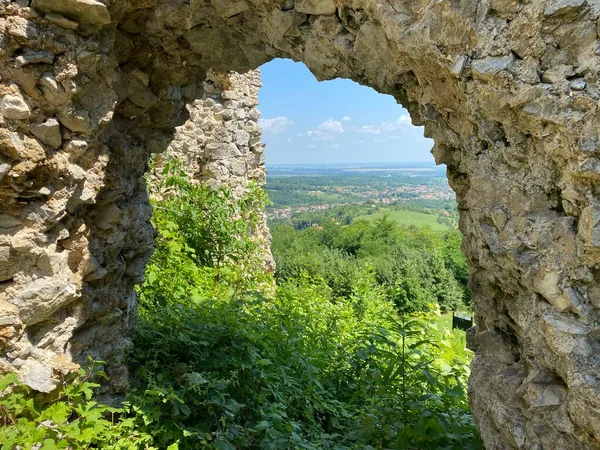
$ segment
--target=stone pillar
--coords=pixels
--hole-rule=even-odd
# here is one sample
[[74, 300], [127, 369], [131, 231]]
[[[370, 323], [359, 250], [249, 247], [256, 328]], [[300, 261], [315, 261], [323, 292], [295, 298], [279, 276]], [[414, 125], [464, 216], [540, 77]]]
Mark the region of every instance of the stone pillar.
[[164, 106], [152, 91], [149, 75], [131, 63], [126, 65], [122, 47], [115, 50], [116, 35], [107, 7], [98, 1], [80, 2], [33, 0], [34, 8], [18, 6], [26, 2], [0, 4], [0, 372], [16, 371], [22, 380], [37, 391], [48, 392], [57, 386], [61, 376], [76, 367], [73, 362], [85, 363], [88, 356], [105, 361], [113, 393], [122, 391], [127, 380], [123, 351], [130, 345], [125, 333], [129, 316], [136, 311], [133, 285], [143, 279], [145, 264], [152, 251], [153, 232], [149, 223], [151, 213], [143, 177], [147, 164], [148, 148], [166, 148], [172, 115], [161, 124], [159, 115], [149, 117], [153, 107], [167, 113], [177, 110], [178, 100]]
[[[71, 369], [71, 355], [79, 354], [82, 347], [123, 345], [110, 339], [115, 332], [120, 335], [130, 298], [126, 295], [114, 303], [99, 301], [92, 287], [84, 288], [85, 281], [107, 280], [126, 269], [126, 259], [118, 256], [130, 246], [117, 237], [109, 212], [114, 207], [113, 217], [125, 233], [132, 225], [133, 200], [122, 196], [107, 197], [108, 170], [115, 162], [100, 133], [110, 121], [117, 98], [115, 90], [117, 64], [112, 55], [112, 36], [97, 32], [111, 20], [106, 7], [84, 10], [80, 23], [58, 14], [45, 18], [30, 8], [22, 8], [14, 3], [1, 3], [0, 8], [0, 78], [0, 111], [2, 119], [0, 134], [0, 363], [1, 372], [17, 370], [22, 380], [38, 391], [49, 392], [56, 386], [59, 374]], [[92, 238], [93, 230], [103, 227], [106, 239], [113, 238], [116, 246], [113, 261], [106, 261], [99, 247], [99, 238]], [[89, 320], [103, 322], [103, 333], [95, 334], [92, 328], [81, 328]], [[94, 217], [98, 201], [104, 202], [105, 217], [102, 221]], [[88, 27], [88, 36], [84, 37], [74, 31], [80, 27]], [[99, 356], [108, 354], [105, 347]]]
[[[260, 188], [266, 184], [266, 171], [264, 157], [264, 145], [261, 141], [261, 130], [259, 126], [258, 95], [262, 85], [259, 69], [243, 74], [233, 72], [221, 74], [210, 71], [203, 85], [203, 96], [187, 106], [190, 118], [185, 124], [177, 128], [176, 134], [165, 154], [157, 157], [155, 174], [158, 176], [166, 161], [175, 158], [182, 162], [184, 168], [193, 180], [215, 187], [224, 185], [231, 189], [234, 196], [238, 198], [244, 194], [250, 182], [256, 183]], [[257, 237], [260, 242], [264, 256], [265, 268], [271, 272], [274, 268], [274, 261], [270, 250], [271, 236], [266, 223], [266, 215], [264, 215]]]

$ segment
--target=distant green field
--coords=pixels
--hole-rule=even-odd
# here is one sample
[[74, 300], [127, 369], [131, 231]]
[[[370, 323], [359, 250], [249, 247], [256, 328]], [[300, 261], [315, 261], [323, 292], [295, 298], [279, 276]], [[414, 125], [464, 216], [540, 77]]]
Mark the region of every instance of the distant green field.
[[394, 211], [375, 213], [371, 215], [364, 215], [356, 217], [354, 220], [358, 220], [362, 219], [369, 220], [375, 220], [383, 217], [386, 213], [390, 219], [395, 220], [399, 225], [404, 226], [429, 227], [434, 231], [444, 231], [448, 230], [447, 225], [438, 223], [437, 220], [437, 215], [428, 214], [404, 210], [398, 210]]

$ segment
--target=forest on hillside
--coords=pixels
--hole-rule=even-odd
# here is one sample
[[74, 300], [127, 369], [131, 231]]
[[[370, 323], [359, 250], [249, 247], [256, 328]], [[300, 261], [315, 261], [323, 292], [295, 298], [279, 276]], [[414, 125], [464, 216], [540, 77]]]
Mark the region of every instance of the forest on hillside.
[[436, 304], [443, 312], [471, 309], [471, 300], [467, 285], [468, 281], [468, 271], [465, 259], [460, 250], [461, 236], [457, 229], [449, 229], [444, 232], [432, 231], [428, 228], [402, 227], [386, 215], [372, 221], [360, 220], [344, 226], [334, 222], [325, 222], [324, 226], [310, 227], [299, 231], [288, 225], [278, 225], [272, 229], [273, 241], [272, 248], [276, 263], [276, 278], [280, 282], [296, 279], [303, 274], [320, 279], [330, 288], [334, 297], [346, 297], [352, 294], [354, 280], [361, 277], [366, 272], [371, 273], [374, 280], [400, 313], [424, 312]]

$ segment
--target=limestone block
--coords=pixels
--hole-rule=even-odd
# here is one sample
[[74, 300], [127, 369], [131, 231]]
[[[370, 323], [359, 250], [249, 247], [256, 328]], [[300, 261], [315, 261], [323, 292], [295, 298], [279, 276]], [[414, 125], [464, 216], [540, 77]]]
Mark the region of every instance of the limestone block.
[[96, 214], [96, 225], [101, 229], [107, 230], [114, 226], [123, 218], [123, 213], [117, 206], [113, 204], [107, 205], [102, 205], [98, 210]]
[[457, 77], [461, 76], [469, 60], [468, 56], [464, 55], [459, 55], [456, 59], [451, 69], [450, 70], [451, 73]]
[[30, 111], [29, 107], [21, 95], [5, 95], [2, 99], [0, 105], [0, 109], [3, 116], [7, 119], [12, 120], [16, 120], [27, 119], [30, 115]]
[[29, 64], [38, 64], [42, 63], [47, 64], [53, 64], [55, 56], [54, 54], [44, 50], [38, 51], [34, 51], [29, 49], [25, 54], [17, 56], [15, 59], [15, 67], [20, 68]]
[[596, 158], [588, 158], [580, 165], [578, 171], [578, 175], [587, 177], [595, 179], [600, 179], [600, 160]]
[[0, 246], [0, 282], [5, 281], [11, 279], [14, 274], [14, 270], [17, 269], [12, 262], [10, 258], [10, 246]]
[[584, 90], [586, 86], [586, 82], [582, 79], [571, 80], [570, 85], [571, 89], [579, 91]]
[[568, 306], [565, 309], [575, 313], [582, 317], [582, 318], [586, 318], [590, 315], [592, 308], [588, 301], [575, 289], [570, 287], [564, 290], [563, 294], [566, 298], [568, 302]]
[[77, 22], [70, 20], [60, 14], [54, 13], [48, 13], [45, 17], [49, 22], [53, 24], [69, 30], [76, 30], [79, 25]]
[[567, 390], [563, 386], [552, 384], [545, 388], [539, 396], [534, 402], [531, 406], [531, 409], [546, 410], [550, 409], [554, 409], [564, 403], [567, 394]]
[[23, 160], [37, 162], [43, 160], [46, 155], [44, 150], [35, 139], [28, 138], [26, 137], [24, 141], [17, 132], [11, 132], [5, 129], [0, 129], [0, 147], [6, 156], [16, 160]]
[[221, 93], [221, 97], [225, 100], [238, 100], [241, 98], [240, 97], [239, 93], [233, 90], [226, 90]]
[[271, 40], [275, 41], [283, 37], [286, 33], [293, 26], [294, 20], [294, 16], [293, 11], [282, 11], [276, 8], [267, 18], [265, 21], [265, 31]]
[[249, 133], [243, 130], [239, 130], [235, 132], [235, 142], [238, 146], [238, 149], [241, 145], [243, 147], [247, 147], [249, 143], [250, 136]]
[[66, 146], [65, 150], [71, 154], [76, 157], [81, 156], [88, 148], [88, 144], [85, 140], [77, 139], [71, 139]]
[[562, 296], [562, 289], [559, 287], [563, 280], [563, 274], [558, 271], [541, 268], [534, 280], [534, 286], [537, 292], [541, 294], [548, 301], [561, 310], [565, 309], [568, 305], [568, 303]]
[[581, 215], [578, 226], [578, 235], [585, 245], [591, 248], [600, 248], [600, 206], [596, 205], [590, 205], [584, 209]]
[[4, 178], [8, 173], [9, 172], [11, 167], [10, 164], [6, 163], [0, 163], [0, 183], [2, 182]]
[[215, 8], [218, 14], [224, 17], [229, 18], [248, 10], [249, 7], [245, 0], [215, 0]]
[[96, 0], [33, 0], [32, 6], [42, 12], [47, 13], [57, 13], [62, 15], [79, 23], [97, 26], [103, 26], [109, 24], [111, 21], [110, 15], [105, 4]]
[[335, 14], [336, 10], [336, 6], [334, 0], [295, 0], [294, 7], [298, 12], [306, 14], [319, 15], [328, 15]]
[[143, 108], [148, 108], [152, 106], [157, 103], [158, 97], [148, 88], [137, 90], [129, 94], [128, 99], [134, 104]]
[[549, 314], [545, 314], [542, 318], [542, 329], [550, 347], [562, 354], [563, 353], [580, 356], [586, 358], [591, 356], [594, 351], [588, 337], [590, 329], [577, 320], [565, 315]]
[[62, 135], [61, 135], [59, 122], [55, 118], [51, 118], [40, 124], [35, 124], [30, 126], [30, 129], [33, 135], [37, 137], [42, 143], [54, 149], [59, 148], [62, 144]]
[[8, 215], [2, 214], [0, 214], [0, 230], [6, 230], [17, 227], [22, 224], [22, 221], [17, 218]]
[[8, 22], [6, 28], [9, 34], [13, 36], [21, 39], [24, 41], [37, 39], [39, 36], [39, 31], [34, 23], [22, 17], [11, 17]]
[[521, 4], [518, 0], [491, 0], [491, 8], [496, 11], [503, 14], [513, 14], [519, 11]]
[[27, 325], [31, 325], [41, 321], [47, 318], [54, 312], [60, 308], [67, 305], [73, 301], [78, 297], [76, 286], [59, 276], [50, 278], [41, 278], [30, 283], [26, 286], [14, 297], [10, 299], [10, 302], [19, 308], [21, 320]]
[[19, 135], [15, 132], [11, 132], [5, 129], [0, 129], [0, 145], [4, 154], [9, 157], [15, 159], [21, 159], [25, 153], [24, 144], [22, 140]]
[[53, 373], [52, 369], [29, 357], [20, 369], [19, 374], [21, 381], [37, 391], [48, 393], [54, 390], [58, 384], [58, 380], [53, 378]]
[[550, 16], [564, 14], [574, 11], [582, 7], [586, 2], [586, 0], [548, 0], [544, 13], [546, 16]]
[[573, 73], [573, 66], [569, 65], [560, 64], [548, 70], [542, 74], [542, 80], [547, 83], [555, 84], [560, 82], [564, 80]]
[[474, 76], [481, 79], [488, 80], [493, 78], [498, 73], [511, 67], [515, 63], [516, 59], [515, 55], [512, 53], [508, 55], [500, 57], [493, 57], [472, 61], [471, 68]]
[[56, 114], [60, 123], [70, 130], [74, 132], [81, 133], [85, 135], [90, 133], [92, 131], [92, 127], [91, 122], [88, 111], [80, 109], [79, 110], [73, 109], [67, 109], [69, 110], [62, 111]]
[[66, 104], [70, 102], [70, 96], [66, 93], [64, 89], [56, 80], [54, 76], [51, 72], [45, 72], [41, 77], [39, 81], [40, 87], [45, 98], [50, 102], [57, 105], [61, 105]]

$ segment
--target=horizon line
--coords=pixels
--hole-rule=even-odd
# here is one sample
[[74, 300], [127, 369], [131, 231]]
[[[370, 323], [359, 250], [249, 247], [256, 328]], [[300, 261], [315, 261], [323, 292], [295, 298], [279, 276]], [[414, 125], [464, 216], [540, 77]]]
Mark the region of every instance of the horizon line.
[[434, 162], [420, 161], [397, 161], [391, 162], [328, 162], [324, 163], [312, 162], [308, 162], [304, 163], [300, 162], [280, 163], [265, 163], [265, 165], [269, 166], [299, 166], [314, 165], [312, 166], [321, 165], [335, 165], [333, 164], [342, 165], [378, 165], [401, 164], [414, 164], [436, 166], [442, 166], [445, 164], [439, 164], [439, 165]]

